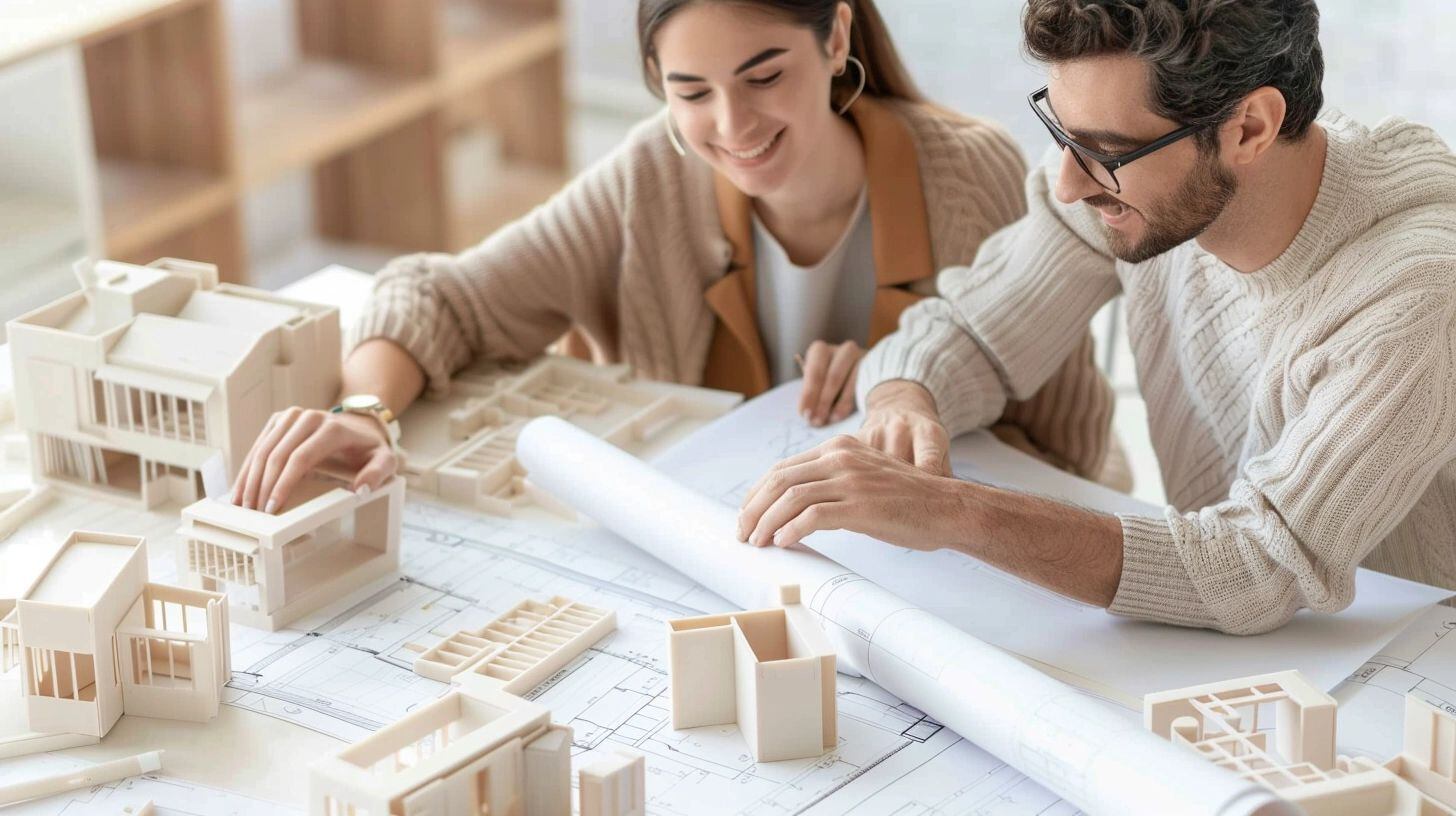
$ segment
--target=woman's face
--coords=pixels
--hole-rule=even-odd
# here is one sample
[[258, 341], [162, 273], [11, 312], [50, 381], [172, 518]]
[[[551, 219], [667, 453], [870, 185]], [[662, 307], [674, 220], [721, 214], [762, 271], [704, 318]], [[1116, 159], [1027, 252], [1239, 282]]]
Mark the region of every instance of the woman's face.
[[828, 102], [833, 73], [846, 62], [849, 16], [843, 13], [826, 48], [811, 31], [771, 13], [732, 3], [699, 3], [680, 10], [661, 26], [656, 35], [656, 53], [671, 117], [684, 143], [750, 197], [762, 197], [780, 188], [827, 137], [836, 117]]

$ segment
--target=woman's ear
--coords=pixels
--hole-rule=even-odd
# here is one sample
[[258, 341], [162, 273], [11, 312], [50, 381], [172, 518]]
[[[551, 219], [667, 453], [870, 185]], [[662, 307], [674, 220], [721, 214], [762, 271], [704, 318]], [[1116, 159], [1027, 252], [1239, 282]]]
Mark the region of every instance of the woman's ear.
[[835, 21], [827, 44], [828, 56], [832, 64], [837, 67], [844, 65], [850, 53], [851, 35], [853, 20], [853, 11], [850, 2], [840, 2], [837, 7]]

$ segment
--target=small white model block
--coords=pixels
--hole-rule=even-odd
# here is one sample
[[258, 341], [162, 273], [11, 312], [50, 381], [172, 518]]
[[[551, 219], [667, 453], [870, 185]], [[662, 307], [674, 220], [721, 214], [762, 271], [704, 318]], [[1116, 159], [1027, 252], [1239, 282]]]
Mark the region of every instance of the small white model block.
[[645, 759], [641, 753], [619, 748], [613, 755], [603, 758], [579, 770], [579, 816], [646, 816]]
[[200, 468], [220, 451], [231, 479], [271, 413], [289, 406], [328, 407], [340, 383], [341, 341], [337, 308], [287, 300], [261, 290], [219, 283], [215, 266], [164, 258], [146, 267], [107, 261], [76, 265], [83, 289], [6, 324], [13, 367], [15, 421], [28, 440], [33, 477], [71, 491], [153, 507], [170, 500], [192, 501], [202, 496]]
[[[1290, 671], [1192, 687], [1144, 697], [1145, 725], [1156, 734], [1193, 749], [1212, 762], [1272, 790], [1285, 799], [1298, 804], [1308, 816], [1456, 816], [1456, 718], [1413, 696], [1406, 696], [1404, 751], [1386, 763], [1334, 755], [1336, 702], [1306, 681], [1298, 672]], [[1272, 706], [1276, 716], [1273, 731], [1260, 726], [1260, 710]]]
[[25, 727], [7, 720], [0, 732], [0, 754], [7, 755], [65, 747], [102, 738], [122, 714], [203, 721], [215, 716], [229, 671], [229, 636], [223, 596], [148, 583], [144, 540], [139, 537], [77, 531], [72, 534], [19, 597], [0, 625], [0, 673], [18, 677]]
[[469, 678], [462, 685], [363, 740], [315, 763], [310, 770], [309, 812], [313, 816], [477, 816], [481, 814], [526, 814], [530, 816], [570, 816], [570, 727], [551, 724], [548, 709]]
[[668, 622], [673, 729], [737, 723], [759, 763], [818, 756], [837, 745], [834, 650], [810, 611], [799, 602], [799, 588], [795, 584], [780, 588], [781, 608], [679, 619]]
[[477, 629], [458, 632], [422, 654], [415, 660], [413, 668], [418, 675], [448, 683], [470, 673], [494, 681], [507, 693], [526, 694], [616, 628], [615, 612], [595, 608], [558, 596], [544, 602], [526, 600], [490, 623]]
[[79, 532], [73, 533], [16, 603], [25, 705], [30, 726], [34, 731], [104, 736], [123, 713], [122, 679], [118, 673], [116, 629], [148, 583], [144, 540], [138, 537]]
[[402, 479], [393, 478], [365, 496], [349, 490], [347, 481], [318, 471], [299, 482], [286, 503], [275, 515], [248, 509], [218, 498], [200, 500], [181, 511], [183, 547], [179, 552], [179, 571], [192, 585], [227, 594], [235, 622], [275, 631], [370, 583], [399, 570], [399, 544], [405, 487]]

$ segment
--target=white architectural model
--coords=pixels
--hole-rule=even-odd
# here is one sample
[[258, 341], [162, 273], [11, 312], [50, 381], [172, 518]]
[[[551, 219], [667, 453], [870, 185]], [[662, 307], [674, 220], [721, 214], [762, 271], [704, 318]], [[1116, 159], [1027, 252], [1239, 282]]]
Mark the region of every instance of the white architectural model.
[[425, 652], [414, 661], [413, 670], [419, 674], [445, 683], [470, 674], [493, 678], [501, 683], [502, 690], [514, 694], [526, 694], [603, 637], [616, 629], [616, 613], [581, 604], [557, 595], [546, 602], [524, 601], [484, 627], [458, 632]]
[[658, 444], [670, 444], [673, 427], [689, 419], [695, 423], [720, 416], [742, 401], [739, 394], [685, 386], [633, 380], [626, 365], [598, 366], [571, 358], [548, 355], [525, 367], [489, 363], [455, 374], [449, 399], [417, 401], [402, 417], [405, 474], [410, 488], [506, 517], [532, 505], [570, 516], [570, 512], [532, 487], [515, 455], [516, 436], [527, 421], [538, 416], [558, 416], [638, 456], [649, 454]]
[[[1414, 696], [1406, 696], [1404, 749], [1400, 755], [1384, 763], [1335, 755], [1337, 703], [1293, 670], [1186, 688], [1144, 697], [1144, 723], [1153, 733], [1195, 750], [1210, 761], [1273, 790], [1312, 816], [1456, 816], [1456, 718]], [[1260, 715], [1272, 708], [1275, 718], [1272, 730]]]
[[579, 816], [646, 816], [645, 770], [645, 758], [641, 753], [625, 749], [618, 749], [611, 755], [582, 768], [579, 773]]
[[18, 732], [10, 722], [0, 737], [0, 756], [76, 743], [65, 735], [76, 735], [91, 743], [105, 735], [124, 712], [139, 716], [205, 721], [216, 715], [230, 667], [228, 620], [225, 600], [219, 594], [148, 583], [144, 540], [139, 537], [74, 531], [0, 622], [0, 671], [18, 675], [26, 729]]
[[230, 479], [271, 413], [289, 406], [328, 407], [338, 391], [341, 347], [337, 309], [287, 300], [260, 290], [218, 283], [217, 267], [165, 258], [145, 267], [106, 261], [77, 264], [82, 290], [7, 323], [13, 369], [15, 418], [30, 443], [34, 480], [153, 507], [170, 499], [189, 502], [202, 496], [200, 473], [203, 463], [220, 452]]
[[471, 676], [457, 688], [363, 740], [312, 765], [310, 775], [309, 811], [312, 816], [462, 816], [482, 814], [521, 814], [525, 816], [570, 816], [570, 764], [571, 728], [551, 723], [549, 709], [501, 690], [495, 683]]
[[368, 814], [394, 814], [398, 816], [475, 816], [479, 814], [520, 814], [524, 816], [571, 816], [570, 755], [572, 732], [568, 726], [552, 725], [548, 709], [517, 696], [531, 690], [615, 627], [615, 614], [558, 597], [546, 602], [525, 601], [483, 628], [454, 635], [419, 657], [414, 669], [424, 676], [453, 681], [458, 686], [442, 697], [362, 741], [313, 765], [310, 778], [310, 813], [314, 816], [364, 816]]
[[402, 479], [394, 478], [363, 496], [348, 489], [350, 481], [317, 471], [299, 482], [284, 505], [275, 515], [234, 505], [222, 498], [203, 499], [183, 509], [178, 569], [190, 584], [226, 594], [239, 623], [274, 631], [368, 584], [398, 571], [399, 545], [405, 487]]
[[669, 620], [668, 626], [673, 729], [737, 723], [758, 762], [765, 762], [818, 756], [837, 745], [835, 682], [835, 654], [826, 635], [800, 600], [798, 585], [780, 587], [780, 608]]

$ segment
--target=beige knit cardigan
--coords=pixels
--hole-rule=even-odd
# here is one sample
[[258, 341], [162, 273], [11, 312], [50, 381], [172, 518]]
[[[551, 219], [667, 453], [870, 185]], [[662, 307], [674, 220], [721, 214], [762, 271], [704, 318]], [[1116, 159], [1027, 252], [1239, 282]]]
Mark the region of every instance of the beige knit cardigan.
[[[752, 393], [765, 381], [752, 375], [764, 364], [753, 310], [751, 241], [743, 239], [747, 201], [694, 154], [682, 158], [672, 150], [659, 115], [640, 124], [613, 153], [584, 172], [550, 201], [462, 254], [416, 254], [395, 259], [378, 275], [370, 304], [350, 337], [353, 345], [375, 336], [392, 340], [412, 355], [427, 375], [429, 392], [445, 394], [453, 373], [479, 359], [518, 360], [533, 358], [573, 328], [586, 336], [600, 360], [628, 363], [644, 377], [689, 384], [724, 385]], [[992, 124], [924, 104], [863, 98], [854, 105], [854, 120], [866, 147], [866, 168], [881, 306], [896, 304], [884, 327], [892, 328], [899, 311], [917, 299], [912, 289], [933, 292], [934, 273], [942, 267], [970, 263], [983, 239], [1025, 213], [1024, 162], [1009, 135]], [[1002, 438], [1029, 442], [1045, 457], [1084, 476], [1099, 476], [1106, 458], [1114, 398], [1095, 364], [1090, 333], [1085, 330], [1041, 390], [1004, 408]]]

